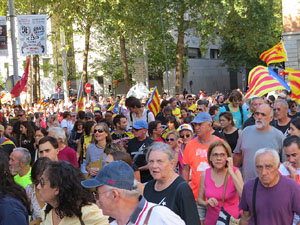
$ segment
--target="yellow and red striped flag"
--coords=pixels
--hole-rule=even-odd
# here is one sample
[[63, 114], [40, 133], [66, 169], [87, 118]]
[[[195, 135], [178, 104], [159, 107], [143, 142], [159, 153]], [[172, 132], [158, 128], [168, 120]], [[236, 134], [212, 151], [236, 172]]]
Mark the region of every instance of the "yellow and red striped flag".
[[276, 63], [283, 62], [288, 60], [286, 51], [284, 47], [283, 40], [281, 40], [278, 44], [274, 46], [270, 49], [262, 53], [259, 58], [263, 61], [265, 61], [267, 64], [268, 65], [271, 63]]
[[76, 112], [77, 113], [80, 111], [84, 111], [84, 92], [83, 83], [82, 81], [83, 77], [81, 77], [80, 85], [79, 88], [77, 97], [77, 101]]
[[246, 98], [250, 98], [251, 96], [255, 95], [260, 97], [272, 91], [286, 89], [290, 91], [290, 88], [284, 80], [275, 72], [270, 68], [262, 66], [257, 66], [251, 70], [249, 74], [248, 81], [249, 88], [245, 96]]
[[160, 111], [160, 100], [158, 91], [156, 87], [155, 87], [152, 94], [150, 99], [148, 101], [145, 107], [147, 108], [145, 109], [149, 109], [153, 114], [155, 118], [156, 116]]
[[292, 94], [291, 95], [291, 99], [295, 101], [299, 104], [300, 104], [300, 71], [295, 70], [291, 68], [286, 68], [286, 70], [284, 72], [288, 73], [288, 80], [290, 81], [290, 85]]

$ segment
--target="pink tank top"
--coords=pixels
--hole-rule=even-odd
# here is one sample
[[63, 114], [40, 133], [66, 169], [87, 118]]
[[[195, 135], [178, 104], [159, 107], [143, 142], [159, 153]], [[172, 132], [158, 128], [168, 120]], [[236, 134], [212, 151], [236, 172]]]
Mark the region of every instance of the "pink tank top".
[[[205, 188], [205, 197], [208, 199], [214, 197], [218, 202], [219, 203], [217, 207], [213, 207], [209, 206], [207, 207], [207, 211], [204, 223], [206, 225], [215, 225], [217, 221], [221, 207], [222, 203], [222, 199], [224, 184], [220, 187], [216, 187], [214, 182], [211, 178], [211, 168], [206, 169], [205, 182], [204, 180]], [[239, 214], [239, 210], [238, 206], [239, 202], [239, 196], [234, 184], [234, 183], [230, 175], [228, 177], [228, 181], [225, 196], [224, 204], [223, 206], [226, 211], [232, 216], [236, 218], [238, 218]], [[235, 173], [238, 168], [234, 167], [234, 171]]]

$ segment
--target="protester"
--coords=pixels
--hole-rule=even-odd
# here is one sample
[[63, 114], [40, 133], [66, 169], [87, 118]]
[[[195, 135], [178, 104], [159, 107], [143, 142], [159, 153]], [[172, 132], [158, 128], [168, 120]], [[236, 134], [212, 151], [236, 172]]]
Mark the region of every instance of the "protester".
[[58, 159], [59, 147], [58, 142], [56, 138], [49, 136], [47, 136], [41, 139], [40, 140], [38, 144], [39, 144], [39, 148], [38, 157], [46, 157], [53, 161], [58, 161]]
[[151, 138], [147, 137], [148, 124], [143, 120], [138, 120], [140, 121], [135, 122], [132, 130], [135, 137], [129, 141], [128, 146], [127, 152], [130, 154], [133, 160], [134, 165], [140, 170], [141, 176], [141, 182], [144, 183], [152, 179], [152, 177], [148, 169], [147, 163], [146, 160], [147, 147], [151, 145], [154, 141]]
[[24, 148], [28, 149], [31, 155], [31, 163], [29, 164], [33, 164], [35, 156], [34, 139], [35, 133], [34, 129], [29, 121], [22, 121], [20, 124], [20, 130], [21, 132], [19, 142], [19, 146]]
[[223, 136], [224, 134], [225, 139], [228, 143], [230, 145], [231, 149], [235, 149], [240, 133], [241, 135], [241, 130], [237, 129], [235, 126], [233, 119], [232, 113], [230, 112], [224, 112], [220, 114], [219, 119], [221, 125], [222, 131]]
[[38, 128], [35, 129], [35, 133], [34, 140], [35, 140], [34, 144], [35, 152], [34, 159], [34, 163], [38, 158], [38, 144], [40, 140], [41, 139], [46, 136], [48, 135], [48, 133], [46, 129], [42, 127]]
[[290, 126], [291, 117], [290, 119], [288, 116], [288, 103], [284, 100], [276, 100], [274, 104], [274, 109], [273, 107], [274, 112], [274, 116], [275, 122], [274, 127], [281, 131], [284, 134], [285, 138], [288, 134], [288, 130]]
[[31, 174], [31, 169], [30, 165], [31, 159], [31, 155], [27, 148], [18, 147], [13, 150], [9, 157], [9, 168], [11, 173], [14, 177], [15, 182], [25, 188], [28, 185], [32, 183], [30, 178]]
[[134, 138], [134, 136], [131, 132], [127, 130], [127, 121], [126, 116], [122, 115], [117, 115], [113, 120], [113, 125], [114, 123], [115, 130], [112, 131], [111, 134], [113, 141], [113, 143], [119, 143], [126, 148], [128, 147], [128, 143], [130, 139]]
[[238, 142], [234, 151], [234, 165], [239, 168], [242, 164], [243, 177], [245, 182], [252, 178], [256, 177], [256, 170], [253, 163], [255, 153], [258, 149], [267, 147], [271, 148], [276, 149], [279, 154], [283, 159], [282, 148], [282, 144], [284, 137], [282, 133], [277, 129], [271, 126], [270, 123], [273, 118], [273, 111], [271, 107], [267, 104], [261, 104], [257, 109], [254, 115], [256, 121], [254, 126], [249, 126], [243, 130], [238, 140]]
[[[208, 162], [207, 155], [207, 150], [210, 145], [213, 141], [220, 139], [212, 134], [213, 133], [212, 124], [212, 119], [210, 115], [206, 112], [200, 112], [191, 123], [194, 125], [194, 130], [197, 135], [198, 136], [187, 144], [184, 151], [183, 160], [184, 167], [183, 169], [182, 176], [189, 184], [190, 178], [190, 169], [192, 170], [191, 177], [191, 181], [190, 186], [193, 192], [196, 202], [198, 197], [201, 175], [203, 171], [210, 167]], [[199, 216], [201, 221], [205, 221], [205, 213], [206, 209], [203, 207], [197, 205], [198, 211]]]
[[[258, 150], [255, 154], [255, 166], [258, 178], [254, 178], [245, 183], [239, 207], [243, 211], [241, 217], [241, 224], [254, 224], [254, 219], [256, 224], [270, 224], [275, 225], [292, 224], [293, 220], [294, 214], [300, 215], [300, 189], [298, 184], [293, 180], [279, 174], [278, 171], [280, 161], [279, 160], [279, 156], [277, 150], [265, 148]], [[255, 199], [255, 206], [253, 206], [253, 199]]]
[[67, 139], [65, 131], [61, 128], [59, 127], [55, 127], [48, 129], [48, 136], [51, 136], [57, 139], [58, 145], [58, 150], [59, 150], [58, 154], [58, 158], [59, 160], [68, 162], [72, 164], [76, 167], [78, 167], [78, 162], [75, 150], [67, 146]]
[[289, 100], [288, 103], [289, 112], [288, 113], [288, 117], [292, 119], [296, 118], [300, 116], [300, 112], [297, 112], [297, 103], [295, 101], [291, 100]]
[[72, 149], [77, 150], [78, 144], [80, 141], [81, 136], [83, 135], [84, 129], [84, 122], [80, 120], [77, 120], [74, 125], [73, 129], [72, 129], [70, 134], [68, 138], [68, 144]]
[[1, 176], [0, 183], [0, 224], [7, 225], [28, 225], [29, 221], [28, 221], [31, 210], [30, 207], [30, 202], [28, 199], [24, 188], [15, 182], [13, 177], [10, 172], [8, 161], [8, 156], [2, 151], [0, 151], [0, 178]]
[[163, 130], [161, 122], [162, 121], [157, 120], [150, 122], [148, 125], [148, 133], [151, 139], [155, 141], [156, 142], [160, 142], [164, 143], [166, 142], [164, 138], [163, 139], [162, 134]]
[[51, 162], [44, 171], [39, 180], [38, 188], [40, 195], [40, 199], [47, 203], [43, 211], [42, 209], [41, 217], [43, 221], [42, 224], [70, 224], [74, 225], [89, 224], [108, 224], [108, 217], [103, 216], [102, 212], [94, 203], [94, 198], [92, 192], [82, 187], [80, 183], [84, 178], [79, 169], [71, 165], [64, 162]]
[[178, 131], [174, 130], [171, 131], [166, 134], [166, 143], [172, 148], [174, 153], [175, 167], [176, 172], [181, 175], [182, 174], [183, 166], [183, 161], [182, 163], [183, 155], [182, 146], [183, 142], [179, 135]]
[[[149, 224], [172, 225], [182, 225], [186, 223], [176, 214], [166, 207], [160, 206], [146, 201], [144, 197], [141, 197], [137, 187], [137, 183], [134, 178], [134, 173], [131, 167], [126, 163], [122, 161], [115, 161], [105, 165], [95, 178], [81, 182], [82, 185], [87, 188], [97, 188], [96, 197], [98, 206], [103, 210], [103, 214], [115, 219], [109, 224], [113, 225], [128, 224]], [[149, 218], [146, 220], [147, 214]], [[151, 214], [149, 212], [151, 208]]]
[[147, 155], [147, 161], [149, 165], [149, 169], [152, 176], [154, 180], [148, 182], [145, 187], [144, 192], [144, 196], [146, 200], [169, 208], [178, 215], [184, 220], [186, 224], [191, 225], [195, 225], [200, 224], [199, 218], [196, 205], [193, 201], [194, 197], [191, 189], [186, 181], [174, 171], [177, 162], [173, 149], [169, 145], [162, 143], [156, 143], [149, 147]]
[[251, 98], [250, 103], [249, 109], [252, 114], [251, 115], [244, 123], [243, 126], [243, 128], [246, 128], [248, 126], [255, 125], [255, 121], [254, 114], [257, 108], [264, 103], [263, 98], [255, 96]]
[[[208, 161], [211, 167], [207, 169], [202, 173], [201, 178], [198, 199], [198, 204], [204, 207], [207, 207], [207, 211], [204, 224], [207, 225], [215, 225], [217, 222], [220, 213], [221, 207], [232, 216], [237, 219], [239, 218], [239, 198], [242, 194], [243, 182], [242, 176], [237, 167], [233, 167], [232, 155], [230, 146], [226, 142], [219, 140], [217, 140], [210, 145], [208, 149], [207, 155]], [[225, 196], [223, 201], [223, 195]]]
[[7, 153], [8, 157], [10, 155], [13, 150], [16, 146], [14, 142], [10, 139], [5, 136], [4, 126], [0, 124], [0, 145], [3, 151]]
[[295, 135], [300, 137], [300, 118], [296, 118], [292, 119], [290, 123], [290, 127], [288, 133], [289, 131], [289, 135]]
[[32, 184], [29, 185], [25, 188], [27, 196], [31, 203], [32, 216], [31, 217], [31, 224], [37, 223], [37, 224], [41, 222], [42, 221], [41, 214], [41, 209], [45, 206], [45, 202], [41, 201], [39, 191], [37, 190], [37, 186], [42, 175], [47, 166], [49, 165], [51, 161], [50, 159], [45, 157], [41, 157], [33, 164], [31, 172], [31, 178]]
[[107, 145], [112, 143], [112, 139], [107, 124], [103, 123], [100, 123], [95, 126], [94, 131], [92, 143], [87, 147], [86, 156], [86, 169], [89, 175], [89, 176], [97, 176], [99, 169], [100, 171], [105, 163], [106, 157], [107, 156], [104, 151], [104, 149]]

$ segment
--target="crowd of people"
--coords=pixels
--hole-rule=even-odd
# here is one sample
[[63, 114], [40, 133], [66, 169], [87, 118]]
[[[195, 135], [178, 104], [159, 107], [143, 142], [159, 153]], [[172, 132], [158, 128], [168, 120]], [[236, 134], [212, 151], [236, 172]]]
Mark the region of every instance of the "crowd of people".
[[50, 104], [16, 105], [2, 104], [0, 121], [0, 224], [63, 225], [111, 224], [122, 225], [130, 224], [203, 225], [227, 224], [282, 225], [300, 225], [300, 114], [298, 104], [290, 99], [288, 93], [283, 92], [275, 96], [270, 94], [262, 97], [254, 96], [246, 100], [241, 90], [233, 90], [229, 95], [217, 93], [208, 97], [205, 91], [200, 91], [199, 95], [185, 93], [172, 96], [163, 93], [160, 100], [160, 111], [156, 116], [145, 106], [149, 98], [144, 98], [112, 96], [106, 98], [94, 94], [85, 106], [85, 111], [76, 111], [76, 99], [70, 99], [66, 102], [51, 100]]

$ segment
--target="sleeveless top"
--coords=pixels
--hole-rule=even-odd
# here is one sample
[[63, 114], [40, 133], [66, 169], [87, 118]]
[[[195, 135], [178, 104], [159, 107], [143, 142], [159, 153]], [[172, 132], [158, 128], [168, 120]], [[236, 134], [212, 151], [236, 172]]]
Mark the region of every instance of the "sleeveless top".
[[233, 133], [229, 134], [226, 134], [223, 130], [222, 132], [224, 135], [226, 140], [230, 146], [233, 152], [234, 148], [235, 149], [239, 135], [238, 131], [240, 130], [236, 129]]
[[[211, 177], [211, 168], [208, 168], [206, 171], [205, 179], [204, 183], [205, 187], [205, 195], [206, 199], [212, 198], [212, 197], [216, 199], [218, 202], [218, 206], [214, 207], [209, 206], [208, 204], [207, 211], [204, 223], [206, 225], [215, 225], [217, 221], [221, 207], [222, 203], [222, 199], [224, 184], [219, 187], [216, 187], [214, 182]], [[240, 217], [239, 216], [239, 206], [238, 208], [239, 200], [239, 196], [234, 184], [234, 183], [230, 175], [229, 174], [228, 179], [228, 180], [223, 207], [230, 215], [236, 218]], [[234, 167], [234, 171], [235, 173], [238, 168]]]

